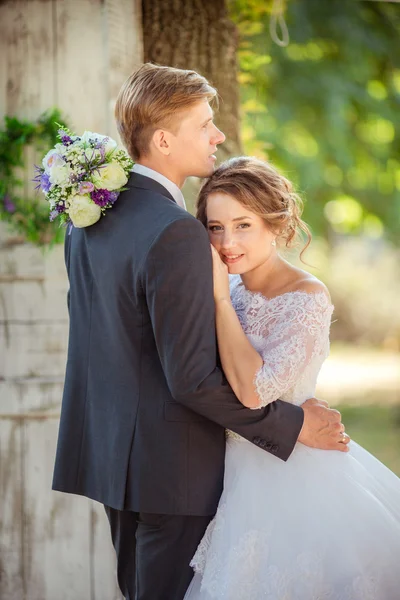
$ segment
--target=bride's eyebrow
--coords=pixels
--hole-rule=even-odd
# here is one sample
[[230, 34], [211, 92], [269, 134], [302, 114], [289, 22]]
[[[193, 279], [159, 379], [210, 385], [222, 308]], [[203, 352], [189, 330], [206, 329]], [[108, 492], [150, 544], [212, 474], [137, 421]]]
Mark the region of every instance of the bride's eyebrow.
[[[238, 217], [234, 219], [231, 220], [234, 222], [235, 222], [243, 220], [250, 219], [251, 221], [252, 217], [250, 216], [244, 216], [242, 217]], [[208, 220], [207, 223], [209, 224], [213, 223], [217, 223], [220, 224], [220, 221], [214, 220]]]

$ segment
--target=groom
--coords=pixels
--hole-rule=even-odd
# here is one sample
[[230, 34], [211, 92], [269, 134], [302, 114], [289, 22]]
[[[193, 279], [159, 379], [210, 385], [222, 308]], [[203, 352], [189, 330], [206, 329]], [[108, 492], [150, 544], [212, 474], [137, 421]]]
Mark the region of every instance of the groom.
[[145, 64], [124, 83], [117, 100], [116, 116], [122, 139], [136, 165], [126, 187], [111, 211], [93, 227], [74, 229], [66, 236], [65, 257], [70, 284], [68, 303], [70, 315], [69, 348], [53, 486], [55, 490], [87, 496], [104, 504], [118, 561], [118, 584], [127, 600], [182, 600], [193, 573], [188, 565], [217, 507], [222, 488], [224, 471], [225, 428], [232, 429], [261, 449], [287, 461], [297, 441], [315, 447], [346, 451], [339, 414], [313, 399], [298, 407], [278, 400], [259, 411], [246, 409], [238, 402], [217, 364], [211, 254], [206, 229], [186, 211], [181, 188], [187, 176], [206, 177], [213, 172], [216, 148], [226, 139], [214, 124], [210, 104], [217, 92], [196, 72]]

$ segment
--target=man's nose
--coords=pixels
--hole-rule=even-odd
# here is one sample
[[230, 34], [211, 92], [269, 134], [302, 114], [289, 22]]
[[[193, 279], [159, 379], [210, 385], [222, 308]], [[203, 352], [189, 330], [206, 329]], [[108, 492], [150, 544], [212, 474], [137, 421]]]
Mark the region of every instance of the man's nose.
[[213, 137], [212, 143], [215, 145], [217, 145], [222, 143], [225, 141], [226, 137], [223, 133], [224, 132], [220, 131], [216, 126], [215, 129], [215, 133]]

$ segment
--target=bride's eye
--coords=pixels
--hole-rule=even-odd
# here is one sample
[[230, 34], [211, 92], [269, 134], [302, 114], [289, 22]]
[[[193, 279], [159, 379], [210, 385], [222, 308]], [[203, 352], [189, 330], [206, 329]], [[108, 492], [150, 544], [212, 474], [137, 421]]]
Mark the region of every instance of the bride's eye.
[[213, 232], [222, 230], [222, 227], [220, 226], [213, 225], [215, 226], [210, 226], [208, 227], [209, 231]]
[[249, 228], [250, 226], [250, 224], [248, 223], [243, 223], [238, 226], [240, 228]]

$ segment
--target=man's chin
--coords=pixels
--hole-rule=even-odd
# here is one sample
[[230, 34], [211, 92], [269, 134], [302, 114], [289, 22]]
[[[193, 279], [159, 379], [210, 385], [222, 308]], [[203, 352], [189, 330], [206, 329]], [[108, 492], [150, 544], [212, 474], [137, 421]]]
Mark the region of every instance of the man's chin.
[[200, 178], [207, 178], [211, 176], [214, 172], [215, 168], [215, 164], [210, 164], [209, 166], [197, 169], [196, 170], [196, 171], [192, 176]]

